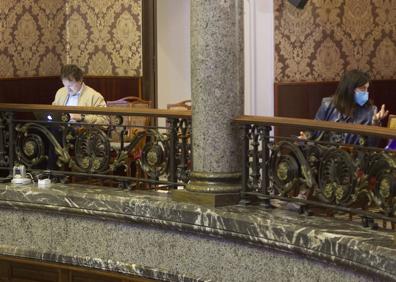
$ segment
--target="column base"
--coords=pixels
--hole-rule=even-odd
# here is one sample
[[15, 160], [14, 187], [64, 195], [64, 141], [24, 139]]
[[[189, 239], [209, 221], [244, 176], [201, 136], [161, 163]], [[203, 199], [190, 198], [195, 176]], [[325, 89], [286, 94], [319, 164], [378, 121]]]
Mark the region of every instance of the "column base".
[[240, 193], [241, 189], [241, 173], [215, 173], [199, 172], [193, 171], [190, 175], [190, 182], [186, 186], [186, 190], [191, 192], [214, 193], [222, 194], [225, 193]]
[[239, 203], [240, 199], [240, 193], [214, 193], [196, 192], [192, 192], [184, 190], [175, 190], [171, 192], [172, 200], [179, 202], [186, 202], [204, 206], [211, 207], [217, 207], [231, 205], [235, 205]]
[[217, 173], [197, 172], [193, 171], [190, 176], [190, 182], [186, 185], [185, 190], [178, 190], [172, 191], [172, 199], [179, 202], [187, 202], [210, 207], [216, 207], [230, 205], [235, 205], [239, 203], [241, 196], [240, 197], [241, 183], [241, 173]]

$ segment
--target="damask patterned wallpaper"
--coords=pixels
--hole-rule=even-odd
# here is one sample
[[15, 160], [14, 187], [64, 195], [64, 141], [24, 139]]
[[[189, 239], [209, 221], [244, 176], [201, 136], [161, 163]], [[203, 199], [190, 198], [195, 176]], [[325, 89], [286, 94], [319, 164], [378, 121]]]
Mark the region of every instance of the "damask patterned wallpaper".
[[118, 0], [114, 1], [92, 0], [69, 0], [68, 5], [67, 18], [68, 18], [66, 31], [67, 35], [67, 57], [68, 63], [72, 62], [81, 65], [86, 66], [89, 74], [102, 75], [140, 76], [142, 72], [142, 51], [141, 28], [141, 0]]
[[65, 37], [63, 32], [65, 29], [65, 16], [64, 1], [60, 0], [37, 0], [33, 1], [25, 0], [8, 0], [6, 1], [0, 1], [0, 77], [42, 76], [58, 74], [60, 65], [66, 59], [65, 52]]
[[141, 76], [142, 72], [141, 8], [141, 0], [119, 0], [113, 1], [91, 0], [6, 0], [0, 2], [0, 78], [58, 75], [61, 65], [67, 63], [73, 63], [81, 66], [88, 75], [131, 76]]
[[394, 79], [396, 72], [395, 62], [396, 58], [396, 0], [309, 0], [307, 4], [303, 10], [297, 9], [286, 0], [275, 0], [275, 78], [276, 82], [295, 81], [331, 81], [338, 80], [343, 72], [349, 69], [358, 68], [369, 72], [373, 79]]

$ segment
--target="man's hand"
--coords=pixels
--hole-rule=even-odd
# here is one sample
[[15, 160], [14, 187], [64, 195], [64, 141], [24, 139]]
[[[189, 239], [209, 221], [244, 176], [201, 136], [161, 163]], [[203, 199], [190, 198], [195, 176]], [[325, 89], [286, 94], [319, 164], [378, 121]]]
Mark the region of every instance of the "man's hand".
[[80, 114], [79, 114], [74, 113], [70, 114], [70, 120], [73, 121], [79, 122], [82, 121], [82, 115]]

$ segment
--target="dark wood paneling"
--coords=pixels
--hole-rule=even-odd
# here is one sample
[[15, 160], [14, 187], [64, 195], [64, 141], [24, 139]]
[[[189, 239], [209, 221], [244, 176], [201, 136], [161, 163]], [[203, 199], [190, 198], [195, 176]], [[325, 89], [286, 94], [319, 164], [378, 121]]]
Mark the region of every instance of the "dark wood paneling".
[[[301, 82], [299, 83], [275, 83], [274, 110], [275, 116], [313, 119], [320, 104], [323, 97], [331, 96], [335, 92], [338, 82]], [[379, 108], [383, 103], [390, 112], [391, 113], [396, 113], [396, 80], [376, 80], [371, 82], [370, 91], [370, 97]], [[300, 129], [292, 128], [276, 128], [275, 133], [277, 135], [285, 136], [298, 135]]]
[[35, 260], [25, 259], [13, 257], [0, 257], [0, 281], [29, 282], [91, 282], [144, 282], [157, 281], [155, 280], [128, 275], [108, 272], [63, 264], [51, 263]]
[[[0, 79], [0, 103], [13, 103], [36, 104], [49, 104], [53, 101], [56, 91], [63, 86], [58, 76], [54, 77], [17, 78], [9, 79]], [[90, 86], [102, 94], [106, 100], [115, 100], [127, 96], [141, 96], [141, 77], [86, 77], [85, 80], [86, 84]]]
[[4, 79], [0, 79], [0, 102], [5, 103], [29, 103], [46, 104], [51, 103], [53, 99], [56, 92], [63, 85], [58, 77], [38, 77], [36, 78], [26, 78]]
[[142, 98], [141, 81], [141, 77], [84, 77], [86, 84], [90, 86], [99, 92], [103, 95], [106, 101], [116, 100], [128, 96], [134, 96]]
[[58, 282], [58, 272], [56, 269], [52, 269], [43, 267], [28, 265], [27, 264], [13, 263], [11, 266], [10, 276], [13, 280], [11, 281], [37, 281]]

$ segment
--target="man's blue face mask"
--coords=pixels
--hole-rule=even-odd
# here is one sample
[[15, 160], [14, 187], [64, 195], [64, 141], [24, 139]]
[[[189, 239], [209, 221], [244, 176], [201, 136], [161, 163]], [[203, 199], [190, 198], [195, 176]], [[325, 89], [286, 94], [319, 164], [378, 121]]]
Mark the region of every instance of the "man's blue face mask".
[[362, 106], [368, 101], [369, 95], [368, 91], [355, 90], [354, 99], [357, 104], [361, 106]]

